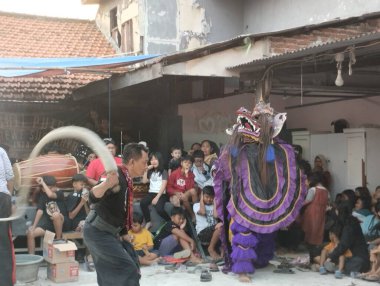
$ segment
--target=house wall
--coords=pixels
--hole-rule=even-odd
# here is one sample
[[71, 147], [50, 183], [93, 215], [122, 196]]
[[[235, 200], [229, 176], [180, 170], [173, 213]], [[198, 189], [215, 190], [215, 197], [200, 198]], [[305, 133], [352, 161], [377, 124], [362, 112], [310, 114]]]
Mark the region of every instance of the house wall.
[[[185, 0], [113, 0], [109, 1], [101, 1], [96, 19], [98, 25], [107, 38], [112, 41], [110, 31], [110, 10], [117, 7], [118, 11], [118, 27], [121, 34], [122, 32], [122, 24], [128, 20], [133, 19], [134, 39], [134, 52], [141, 52], [139, 47], [143, 46], [142, 52], [146, 54], [164, 54], [186, 49], [192, 49], [206, 44], [229, 39], [241, 34], [243, 25], [242, 10], [243, 9], [242, 0], [231, 1], [227, 0], [195, 0], [191, 1]], [[143, 36], [143, 44], [140, 43], [141, 40]]]
[[[331, 123], [332, 121], [343, 118], [349, 122], [350, 128], [356, 128], [366, 126], [376, 126], [380, 127], [380, 113], [378, 112], [380, 105], [380, 98], [374, 97], [365, 99], [345, 101], [340, 102], [286, 110], [285, 107], [296, 104], [300, 104], [300, 99], [283, 99], [282, 97], [272, 96], [271, 101], [271, 105], [277, 112], [287, 112], [287, 129], [307, 129], [312, 133], [325, 132], [329, 132], [333, 130]], [[228, 141], [228, 137], [225, 133], [225, 129], [232, 126], [236, 119], [235, 112], [239, 107], [244, 106], [249, 109], [253, 108], [254, 94], [242, 94], [234, 96], [194, 103], [179, 105], [178, 113], [183, 117], [183, 135], [184, 145], [186, 149], [190, 148], [192, 143], [201, 141], [204, 139], [209, 139], [214, 141], [218, 144], [223, 144]], [[307, 99], [302, 102], [307, 103]]]
[[[299, 128], [305, 128], [313, 132], [331, 131], [332, 129], [331, 122], [338, 119], [344, 118], [349, 122], [350, 128], [355, 128], [367, 126], [376, 126], [380, 127], [380, 113], [378, 112], [380, 105], [380, 98], [376, 97], [371, 97], [363, 99], [344, 101], [333, 103], [293, 109], [287, 110], [288, 113], [287, 126], [292, 129]], [[289, 99], [283, 100], [287, 105], [300, 104], [300, 98], [296, 99]], [[307, 99], [303, 101], [307, 104]]]
[[244, 29], [241, 33], [263, 33], [284, 30], [308, 25], [319, 24], [328, 21], [343, 20], [351, 17], [355, 17], [376, 12], [380, 12], [380, 1], [356, 0], [323, 0], [315, 1], [293, 0], [271, 0], [259, 1], [245, 0], [243, 11], [244, 11]]
[[[243, 106], [249, 109], [253, 109], [254, 103], [254, 95], [250, 93], [247, 93], [228, 97], [205, 101], [179, 105], [178, 114], [183, 117], [183, 136], [184, 148], [188, 151], [192, 143], [201, 141], [207, 139], [214, 141], [219, 145], [224, 144], [228, 141], [228, 137], [225, 132], [226, 128], [231, 127], [236, 121], [236, 110]], [[282, 111], [284, 102], [280, 98], [272, 101], [271, 106], [275, 108], [278, 111]]]

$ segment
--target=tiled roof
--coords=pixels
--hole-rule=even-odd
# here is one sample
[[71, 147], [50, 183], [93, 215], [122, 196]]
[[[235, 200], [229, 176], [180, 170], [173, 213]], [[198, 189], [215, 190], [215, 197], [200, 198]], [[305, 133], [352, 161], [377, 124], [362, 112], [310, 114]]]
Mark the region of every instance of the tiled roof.
[[[56, 18], [28, 15], [0, 12], [0, 57], [7, 58], [39, 58], [98, 57], [115, 55], [115, 51], [98, 28], [94, 21]], [[107, 77], [103, 75], [94, 74], [74, 73], [75, 74], [46, 77], [34, 77], [0, 78], [0, 100], [14, 100], [29, 101], [33, 100], [44, 101], [54, 101], [67, 99], [72, 93], [76, 89], [89, 83]]]
[[48, 57], [52, 58], [67, 57], [97, 57], [114, 55], [115, 51], [97, 27], [95, 21], [56, 18], [8, 13], [0, 12], [0, 57]]
[[71, 95], [74, 90], [93, 81], [104, 79], [105, 76], [93, 74], [72, 74], [68, 75], [63, 75], [48, 77], [24, 77], [10, 78], [0, 77], [0, 100], [7, 101], [58, 101], [66, 99]]

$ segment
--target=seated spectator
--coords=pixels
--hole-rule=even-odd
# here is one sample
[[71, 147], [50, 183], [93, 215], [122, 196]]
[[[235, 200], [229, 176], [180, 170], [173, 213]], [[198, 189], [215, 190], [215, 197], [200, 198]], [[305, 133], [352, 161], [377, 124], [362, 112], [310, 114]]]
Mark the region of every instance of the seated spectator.
[[153, 241], [152, 235], [147, 229], [142, 227], [143, 220], [143, 216], [136, 212], [133, 212], [133, 222], [131, 228], [128, 232], [130, 242], [131, 242], [139, 258], [140, 264], [148, 266], [156, 262], [158, 255], [152, 252], [154, 246]]
[[367, 216], [361, 225], [363, 233], [364, 237], [365, 236], [366, 240], [369, 244], [369, 248], [372, 249], [379, 245], [380, 245], [380, 202], [378, 202], [375, 206], [375, 214], [373, 215]]
[[35, 254], [35, 238], [38, 237], [44, 236], [46, 230], [48, 230], [55, 233], [57, 239], [62, 239], [62, 232], [70, 229], [70, 223], [67, 215], [67, 211], [64, 202], [64, 196], [63, 191], [57, 189], [56, 184], [56, 179], [51, 176], [44, 176], [43, 178], [39, 177], [35, 180], [41, 187], [41, 193], [38, 202], [36, 215], [33, 224], [27, 232], [27, 241], [29, 254]]
[[192, 160], [192, 156], [186, 156], [181, 158], [181, 167], [174, 171], [169, 177], [168, 183], [167, 192], [170, 198], [170, 201], [174, 206], [179, 207], [182, 202], [185, 208], [191, 216], [193, 221], [195, 221], [195, 217], [194, 213], [190, 204], [190, 198], [193, 203], [198, 202], [198, 196], [197, 192], [195, 188], [194, 175], [191, 171]]
[[145, 226], [148, 230], [151, 226], [151, 220], [149, 206], [152, 205], [156, 210], [159, 215], [166, 221], [170, 220], [170, 218], [164, 209], [165, 203], [169, 200], [166, 194], [166, 190], [168, 178], [168, 173], [164, 168], [164, 164], [162, 155], [158, 152], [153, 152], [150, 156], [150, 163], [147, 170], [144, 175], [142, 182], [145, 183], [149, 183], [149, 192], [145, 196], [140, 202], [140, 206], [145, 220]]
[[379, 282], [380, 280], [380, 247], [378, 244], [378, 246], [371, 250], [370, 252], [370, 256], [371, 268], [369, 272], [363, 273], [359, 275], [359, 277], [367, 281]]
[[201, 144], [197, 142], [196, 142], [192, 144], [190, 150], [188, 151], [188, 155], [189, 155], [193, 156], [194, 152], [194, 151], [199, 150], [201, 150]]
[[216, 250], [216, 247], [220, 239], [222, 228], [222, 223], [217, 223], [215, 218], [217, 215], [215, 211], [214, 202], [215, 193], [214, 192], [214, 188], [211, 186], [205, 186], [202, 191], [200, 199], [200, 202], [193, 205], [193, 209], [196, 216], [196, 230], [200, 241], [204, 244], [208, 244], [208, 252], [212, 258], [216, 260], [221, 258], [221, 257]]
[[375, 191], [372, 195], [372, 206], [375, 206], [380, 200], [380, 186], [377, 186]]
[[194, 179], [196, 184], [201, 190], [206, 186], [212, 186], [213, 184], [213, 180], [210, 173], [210, 167], [206, 164], [204, 162], [204, 153], [200, 150], [196, 150], [193, 155], [194, 165], [193, 163], [192, 169], [191, 169], [195, 177]]
[[158, 250], [159, 256], [164, 256], [173, 255], [177, 258], [185, 258], [190, 257], [190, 261], [195, 263], [199, 263], [202, 261], [196, 257], [194, 253], [195, 249], [195, 243], [193, 239], [187, 235], [184, 229], [186, 225], [186, 221], [184, 211], [181, 207], [173, 207], [171, 214], [171, 221], [167, 222], [164, 226], [156, 235], [154, 239], [154, 248]]
[[204, 158], [204, 162], [211, 167], [216, 159], [218, 158], [219, 154], [219, 149], [216, 143], [212, 141], [208, 140], [203, 140], [201, 143], [201, 149], [203, 152], [205, 157]]
[[355, 207], [356, 200], [355, 193], [354, 191], [350, 189], [346, 189], [341, 193], [342, 195], [342, 200], [344, 201], [348, 201], [352, 209], [356, 208]]
[[355, 207], [352, 214], [355, 217], [361, 222], [363, 222], [367, 216], [369, 216], [373, 214], [371, 211], [371, 197], [368, 195], [363, 195], [361, 196], [356, 198]]
[[337, 223], [342, 224], [342, 234], [340, 240], [335, 248], [328, 256], [325, 262], [337, 262], [340, 256], [344, 254], [349, 249], [353, 256], [345, 258], [345, 263], [343, 273], [350, 275], [351, 272], [365, 272], [369, 270], [369, 255], [366, 242], [360, 227], [360, 223], [356, 218], [352, 216], [352, 209], [349, 202], [344, 201], [337, 206]]
[[[88, 167], [86, 171], [86, 175], [88, 179], [88, 183], [92, 186], [94, 186], [98, 184], [100, 180], [105, 180], [106, 176], [106, 173], [103, 164], [100, 159], [101, 158], [96, 158], [90, 162]], [[120, 157], [116, 157], [116, 152], [117, 148], [115, 142], [110, 138], [106, 138], [102, 140], [104, 141], [107, 148], [114, 158], [115, 162], [120, 167], [122, 163], [122, 159]]]
[[[346, 250], [344, 254], [339, 256], [338, 264], [338, 268], [336, 271], [336, 261], [330, 263], [325, 264], [326, 260], [328, 256], [336, 247], [339, 243], [342, 230], [342, 227], [338, 224], [334, 224], [330, 229], [329, 233], [330, 243], [325, 246], [322, 251], [320, 258], [319, 264], [320, 266], [319, 271], [321, 275], [327, 274], [327, 271], [331, 272], [335, 269], [335, 277], [339, 279], [343, 278], [343, 271], [345, 263], [345, 259], [352, 256], [351, 250]], [[318, 257], [315, 259], [318, 260]]]
[[66, 203], [68, 214], [71, 224], [71, 230], [76, 231], [82, 231], [83, 225], [88, 213], [90, 209], [88, 202], [89, 196], [89, 190], [85, 189], [85, 185], [87, 182], [87, 178], [82, 174], [75, 174], [72, 179], [73, 188], [73, 192], [69, 194], [66, 199]]
[[179, 168], [181, 165], [181, 161], [182, 151], [180, 147], [174, 146], [171, 149], [171, 158], [169, 162], [168, 168], [168, 172], [169, 176], [170, 176], [172, 172]]

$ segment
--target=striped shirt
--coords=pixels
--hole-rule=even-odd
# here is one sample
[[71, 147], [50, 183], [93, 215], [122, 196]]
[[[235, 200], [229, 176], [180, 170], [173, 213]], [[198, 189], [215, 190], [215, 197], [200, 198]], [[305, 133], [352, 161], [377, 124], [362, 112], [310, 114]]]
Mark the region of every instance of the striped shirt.
[[14, 176], [12, 168], [11, 163], [6, 152], [3, 148], [0, 147], [0, 192], [2, 192], [10, 195], [10, 193], [7, 186], [7, 181], [13, 180]]

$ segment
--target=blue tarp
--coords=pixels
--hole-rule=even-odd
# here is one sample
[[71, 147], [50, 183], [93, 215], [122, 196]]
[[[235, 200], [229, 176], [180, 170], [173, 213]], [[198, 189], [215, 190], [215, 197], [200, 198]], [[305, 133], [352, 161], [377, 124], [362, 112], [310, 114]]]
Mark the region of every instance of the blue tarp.
[[156, 57], [158, 55], [140, 55], [138, 56], [127, 56], [103, 58], [0, 58], [0, 77], [40, 76], [41, 76], [45, 73], [52, 74], [63, 73], [73, 67], [73, 72], [75, 72], [75, 68], [87, 68], [101, 71], [102, 68], [107, 68], [125, 66]]

